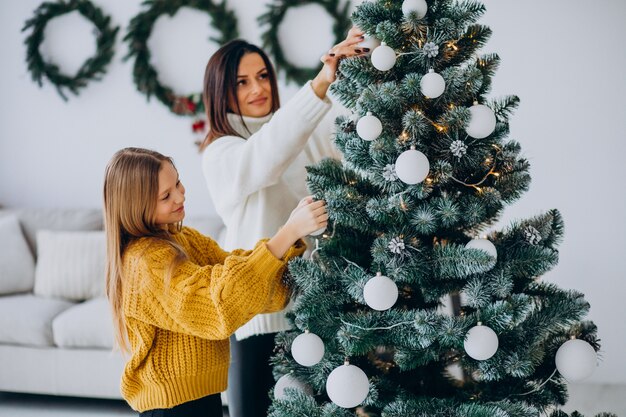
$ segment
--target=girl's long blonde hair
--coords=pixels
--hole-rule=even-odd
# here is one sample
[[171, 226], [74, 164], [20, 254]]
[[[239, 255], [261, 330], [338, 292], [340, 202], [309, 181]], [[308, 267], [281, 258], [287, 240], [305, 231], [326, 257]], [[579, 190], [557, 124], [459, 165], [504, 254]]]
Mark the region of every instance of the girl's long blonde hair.
[[180, 231], [182, 224], [174, 224], [165, 229], [155, 221], [155, 213], [158, 194], [158, 185], [159, 172], [164, 162], [174, 165], [172, 159], [155, 151], [139, 148], [126, 148], [117, 152], [106, 167], [104, 183], [104, 218], [107, 250], [105, 275], [106, 279], [106, 293], [111, 305], [116, 343], [122, 352], [130, 352], [123, 311], [123, 292], [124, 278], [122, 268], [122, 259], [125, 249], [133, 240], [143, 237], [154, 237], [169, 242], [176, 251], [177, 257], [170, 267], [166, 279], [170, 276], [175, 267], [187, 257], [184, 250], [172, 240], [171, 234]]

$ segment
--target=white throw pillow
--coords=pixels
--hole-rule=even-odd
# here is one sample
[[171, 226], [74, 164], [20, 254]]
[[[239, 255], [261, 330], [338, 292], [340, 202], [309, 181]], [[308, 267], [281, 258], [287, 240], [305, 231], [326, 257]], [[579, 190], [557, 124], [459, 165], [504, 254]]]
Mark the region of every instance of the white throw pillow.
[[32, 294], [19, 294], [0, 297], [0, 344], [20, 345], [41, 346], [54, 346], [52, 323], [55, 317], [74, 304], [70, 301], [37, 297]]
[[0, 218], [0, 294], [10, 294], [31, 291], [33, 288], [35, 269], [34, 260], [23, 234], [17, 217], [13, 215]]
[[53, 319], [52, 323], [53, 335], [55, 345], [65, 348], [96, 348], [111, 349], [113, 346], [113, 326], [111, 313], [107, 299], [103, 297], [100, 297], [80, 303], [64, 311]]
[[104, 295], [105, 267], [105, 237], [103, 231], [58, 231], [40, 230], [37, 234], [38, 257], [35, 274], [34, 294], [45, 297], [63, 298], [70, 300], [84, 300]]

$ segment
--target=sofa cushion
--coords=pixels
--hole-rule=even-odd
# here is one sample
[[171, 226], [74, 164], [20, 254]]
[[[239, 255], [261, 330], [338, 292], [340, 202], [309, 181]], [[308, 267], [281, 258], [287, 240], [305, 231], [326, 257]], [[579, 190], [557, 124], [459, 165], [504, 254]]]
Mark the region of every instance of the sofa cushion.
[[33, 287], [35, 268], [33, 257], [25, 240], [17, 217], [13, 215], [0, 218], [0, 294], [9, 294], [30, 291], [32, 291]]
[[53, 346], [52, 321], [56, 316], [74, 304], [64, 300], [40, 298], [30, 294], [12, 295], [0, 297], [0, 343], [36, 346]]
[[37, 231], [42, 229], [51, 230], [63, 230], [67, 231], [76, 230], [103, 230], [103, 218], [101, 209], [71, 209], [49, 208], [31, 208], [17, 209], [7, 208], [5, 209], [0, 209], [0, 217], [13, 214], [19, 218], [25, 237], [33, 254], [37, 255], [36, 240], [36, 235]]
[[54, 345], [65, 348], [104, 348], [111, 349], [113, 346], [113, 327], [109, 304], [106, 298], [102, 297], [89, 300], [71, 307], [57, 316], [52, 323]]
[[35, 294], [43, 297], [60, 298], [78, 301], [93, 298], [104, 295], [105, 267], [105, 237], [103, 231], [76, 231], [66, 232], [39, 230], [37, 237], [37, 242], [39, 254], [36, 266], [34, 289]]

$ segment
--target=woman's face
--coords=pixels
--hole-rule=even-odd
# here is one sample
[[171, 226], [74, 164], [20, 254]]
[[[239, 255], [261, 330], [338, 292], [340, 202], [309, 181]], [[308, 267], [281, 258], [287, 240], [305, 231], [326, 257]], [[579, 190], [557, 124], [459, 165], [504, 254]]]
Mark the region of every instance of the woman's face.
[[184, 219], [185, 213], [184, 209], [185, 193], [185, 189], [179, 179], [178, 172], [169, 161], [162, 161], [159, 173], [157, 202], [155, 215], [157, 224], [163, 226], [180, 222]]
[[263, 117], [270, 113], [272, 106], [272, 96], [271, 85], [267, 68], [262, 58], [258, 53], [253, 52], [243, 55], [238, 66], [237, 79], [237, 98], [241, 115], [255, 117]]

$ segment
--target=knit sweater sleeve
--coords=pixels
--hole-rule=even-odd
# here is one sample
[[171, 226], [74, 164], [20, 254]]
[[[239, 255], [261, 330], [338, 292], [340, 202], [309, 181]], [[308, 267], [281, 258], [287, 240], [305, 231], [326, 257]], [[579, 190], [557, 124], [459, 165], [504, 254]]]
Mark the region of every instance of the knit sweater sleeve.
[[[195, 262], [201, 266], [224, 263], [225, 259], [229, 256], [249, 256], [253, 250], [235, 249], [229, 252], [222, 249], [215, 240], [190, 227], [183, 227], [182, 234], [186, 241], [194, 243], [187, 248], [189, 256], [190, 254]], [[304, 245], [304, 242], [298, 242], [297, 246]]]
[[287, 260], [302, 253], [305, 249], [300, 246], [293, 246], [282, 260], [275, 257], [269, 251], [264, 240], [260, 241], [253, 250], [246, 253], [227, 255], [223, 262], [212, 265], [201, 266], [191, 261], [185, 261], [175, 268], [169, 281], [165, 280], [166, 271], [174, 259], [175, 251], [168, 243], [145, 240], [128, 248], [124, 256], [123, 270], [125, 279], [124, 294], [124, 311], [127, 316], [169, 331], [188, 334], [207, 339], [220, 340], [227, 338], [255, 315], [277, 306], [284, 307], [288, 300], [288, 294], [282, 283], [282, 276]]
[[203, 157], [203, 171], [214, 200], [227, 201], [230, 206], [234, 205], [261, 189], [275, 184], [293, 161], [304, 148], [310, 135], [333, 104], [327, 98], [323, 100], [316, 96], [310, 84], [306, 83], [287, 104], [276, 112], [270, 121], [247, 139], [231, 136], [226, 136], [218, 139], [208, 146]]

